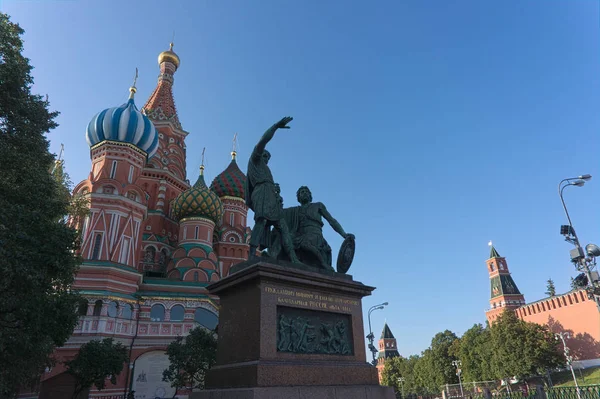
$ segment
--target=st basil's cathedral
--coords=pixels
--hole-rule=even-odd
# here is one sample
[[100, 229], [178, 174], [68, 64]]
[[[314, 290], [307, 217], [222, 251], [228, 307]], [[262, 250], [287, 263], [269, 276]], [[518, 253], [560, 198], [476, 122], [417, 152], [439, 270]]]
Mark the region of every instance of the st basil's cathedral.
[[[117, 378], [117, 385], [108, 384], [102, 392], [92, 388], [88, 397], [105, 399], [120, 397], [134, 389], [136, 398], [172, 397], [175, 392], [162, 378], [162, 372], [168, 365], [165, 349], [169, 343], [200, 325], [214, 331], [218, 322], [218, 298], [208, 295], [206, 286], [228, 275], [231, 266], [248, 258], [250, 229], [247, 225], [247, 207], [244, 200], [245, 176], [236, 163], [236, 152], [232, 152], [230, 165], [207, 186], [202, 165], [197, 181], [191, 186], [186, 177], [186, 132], [179, 119], [173, 95], [174, 77], [181, 62], [172, 45], [157, 57], [160, 71], [156, 88], [140, 110], [135, 106], [136, 83], [129, 89], [129, 99], [125, 104], [103, 110], [92, 118], [86, 130], [86, 139], [90, 148], [91, 168], [88, 178], [75, 185], [74, 194], [82, 194], [89, 203], [89, 214], [82, 220], [71, 221], [81, 233], [80, 255], [83, 261], [73, 285], [85, 299], [79, 309], [80, 318], [71, 339], [55, 353], [59, 361], [73, 358], [82, 344], [92, 339], [113, 338], [129, 348], [130, 363]], [[56, 398], [72, 387], [72, 381], [58, 361], [57, 366], [44, 374], [38, 391], [21, 397]], [[178, 397], [186, 397], [188, 392], [178, 392]]]

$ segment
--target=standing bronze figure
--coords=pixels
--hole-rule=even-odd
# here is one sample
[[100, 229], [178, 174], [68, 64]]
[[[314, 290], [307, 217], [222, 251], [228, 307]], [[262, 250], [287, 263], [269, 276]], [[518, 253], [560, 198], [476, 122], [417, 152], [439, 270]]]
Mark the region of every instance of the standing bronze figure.
[[281, 244], [291, 262], [299, 263], [294, 250], [290, 233], [283, 215], [283, 210], [279, 187], [275, 184], [272, 174], [268, 165], [271, 155], [265, 148], [267, 144], [274, 136], [275, 132], [279, 129], [290, 129], [287, 125], [293, 118], [289, 117], [284, 117], [265, 132], [255, 147], [249, 159], [245, 195], [246, 204], [254, 213], [255, 224], [252, 230], [250, 242], [250, 259], [255, 258], [257, 249], [263, 242], [263, 247], [269, 247], [269, 230], [272, 225], [281, 236]]

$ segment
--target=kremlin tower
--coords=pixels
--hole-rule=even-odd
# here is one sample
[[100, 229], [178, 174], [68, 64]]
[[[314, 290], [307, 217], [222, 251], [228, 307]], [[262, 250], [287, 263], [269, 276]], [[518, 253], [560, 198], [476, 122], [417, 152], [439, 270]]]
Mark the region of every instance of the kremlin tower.
[[176, 393], [162, 378], [162, 371], [168, 367], [168, 359], [164, 352], [168, 344], [197, 326], [214, 330], [218, 322], [218, 298], [208, 294], [205, 286], [228, 275], [231, 266], [248, 258], [250, 229], [246, 226], [248, 209], [244, 201], [245, 174], [237, 167], [235, 150], [228, 167], [207, 186], [202, 165], [196, 183], [191, 187], [186, 175], [186, 132], [181, 125], [173, 97], [174, 76], [181, 63], [172, 44], [169, 49], [159, 54], [158, 61], [160, 70], [157, 86], [140, 111], [135, 104], [136, 80], [129, 90], [129, 98], [125, 104], [103, 110], [93, 117], [86, 130], [86, 138], [90, 148], [91, 170], [89, 177], [75, 186], [74, 193], [82, 195], [89, 205], [88, 215], [82, 220], [71, 220], [81, 233], [80, 255], [83, 261], [73, 285], [86, 301], [79, 307], [80, 319], [72, 336], [63, 347], [57, 350], [58, 365], [44, 374], [40, 386], [39, 398], [59, 397], [62, 389], [72, 383], [60, 362], [74, 357], [80, 346], [91, 339], [113, 338], [129, 348], [130, 363], [118, 377], [116, 386], [109, 385], [101, 393], [92, 389], [90, 396], [123, 395], [131, 390], [141, 397], [155, 397], [159, 391], [166, 398]]
[[397, 343], [395, 338], [391, 330], [386, 322], [382, 331], [379, 342], [379, 352], [377, 360], [377, 367], [380, 384], [382, 380], [382, 373], [385, 366], [386, 361], [391, 358], [400, 356], [397, 347]]
[[521, 294], [508, 269], [507, 263], [505, 258], [501, 256], [490, 242], [491, 249], [489, 258], [486, 262], [491, 284], [490, 310], [485, 313], [490, 326], [505, 309], [514, 310], [526, 304], [523, 294]]

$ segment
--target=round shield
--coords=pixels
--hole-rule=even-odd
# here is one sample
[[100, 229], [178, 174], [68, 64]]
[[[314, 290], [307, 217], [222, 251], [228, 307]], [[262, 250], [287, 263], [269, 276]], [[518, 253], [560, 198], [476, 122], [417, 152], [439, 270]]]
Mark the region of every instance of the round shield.
[[352, 263], [354, 257], [355, 249], [355, 239], [353, 235], [349, 235], [343, 242], [340, 249], [337, 260], [337, 272], [342, 273], [347, 273]]

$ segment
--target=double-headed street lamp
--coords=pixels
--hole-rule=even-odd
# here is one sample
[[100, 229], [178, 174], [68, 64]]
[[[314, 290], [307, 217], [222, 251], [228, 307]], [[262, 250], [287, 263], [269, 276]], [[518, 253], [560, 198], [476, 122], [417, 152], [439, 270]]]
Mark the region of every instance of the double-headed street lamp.
[[569, 224], [561, 226], [561, 234], [565, 236], [565, 240], [573, 244], [576, 247], [570, 251], [571, 259], [577, 270], [583, 272], [581, 277], [575, 279], [582, 286], [587, 286], [588, 297], [596, 302], [597, 307], [600, 312], [600, 304], [595, 296], [600, 295], [600, 288], [590, 271], [596, 266], [596, 257], [600, 256], [600, 248], [594, 244], [588, 244], [585, 248], [585, 253], [582, 248], [578, 237], [575, 231], [563, 197], [563, 191], [566, 187], [571, 186], [582, 187], [592, 176], [587, 174], [576, 177], [563, 179], [559, 184], [558, 189], [560, 198]]
[[378, 363], [377, 362], [375, 357], [377, 352], [378, 352], [374, 345], [374, 337], [371, 326], [371, 322], [370, 318], [371, 314], [373, 311], [382, 309], [389, 304], [387, 303], [389, 302], [384, 302], [384, 303], [372, 306], [368, 311], [369, 333], [366, 337], [369, 341], [369, 346], [368, 344], [369, 349], [372, 353], [373, 359], [372, 363], [374, 366]]
[[453, 362], [452, 360], [452, 365], [455, 366], [456, 370], [456, 374], [458, 377], [459, 381], [459, 385], [461, 393], [461, 397], [465, 398], [464, 397], [464, 394], [462, 384], [461, 375], [462, 371], [460, 367], [461, 367], [461, 361], [459, 360], [454, 360]]
[[581, 395], [580, 391], [574, 370], [572, 365], [573, 359], [569, 352], [569, 348], [567, 347], [565, 339], [569, 339], [571, 335], [567, 332], [563, 332], [559, 333], [555, 333], [556, 340], [561, 340], [563, 344], [565, 358], [570, 369], [572, 373], [574, 383], [576, 388], [578, 399], [581, 399]]

